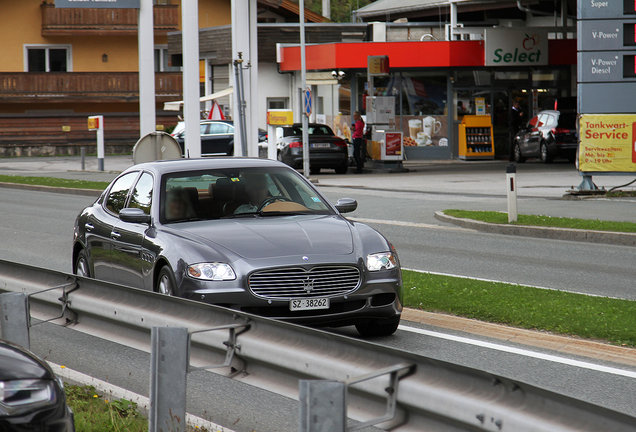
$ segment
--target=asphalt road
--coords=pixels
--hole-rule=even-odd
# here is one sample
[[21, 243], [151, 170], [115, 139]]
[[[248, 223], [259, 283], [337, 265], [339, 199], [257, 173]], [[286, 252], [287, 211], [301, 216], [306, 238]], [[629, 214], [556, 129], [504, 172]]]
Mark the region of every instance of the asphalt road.
[[[433, 220], [433, 210], [449, 208], [458, 203], [488, 206], [499, 202], [500, 197], [480, 197], [415, 193], [403, 194], [324, 187], [329, 198], [351, 196], [359, 200], [361, 206], [351, 217], [385, 222], [371, 224], [386, 235], [397, 247], [405, 267], [540, 285], [577, 291], [611, 290], [612, 294], [633, 298], [630, 283], [634, 278], [634, 248], [491, 235], [465, 230]], [[374, 340], [379, 343], [502, 375], [636, 416], [636, 393], [633, 389], [634, 377], [620, 372], [636, 373], [636, 369], [583, 358], [567, 357], [590, 363], [589, 368], [479, 345], [486, 338], [468, 337], [478, 345], [440, 337], [444, 335], [469, 336], [425, 326], [408, 324], [432, 332], [425, 335], [400, 329], [393, 337]], [[93, 198], [52, 193], [34, 192], [0, 188], [0, 259], [22, 262], [67, 272], [71, 270], [70, 253], [73, 220], [80, 209], [92, 202]], [[238, 431], [297, 431], [297, 402], [204, 372], [190, 377], [188, 411]], [[33, 328], [32, 345], [34, 351], [52, 361], [142, 394], [148, 394], [148, 354], [51, 325], [41, 325]], [[598, 364], [618, 368], [616, 373], [594, 369]], [[354, 329], [344, 328], [336, 332], [356, 336]], [[490, 341], [507, 348], [515, 344]]]

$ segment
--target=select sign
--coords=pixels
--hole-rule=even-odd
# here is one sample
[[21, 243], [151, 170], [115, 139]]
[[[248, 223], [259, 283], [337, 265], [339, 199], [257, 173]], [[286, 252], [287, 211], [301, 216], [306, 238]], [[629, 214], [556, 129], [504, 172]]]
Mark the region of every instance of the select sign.
[[545, 29], [528, 27], [523, 29], [501, 28], [485, 29], [485, 66], [519, 66], [548, 65], [548, 43], [547, 32]]

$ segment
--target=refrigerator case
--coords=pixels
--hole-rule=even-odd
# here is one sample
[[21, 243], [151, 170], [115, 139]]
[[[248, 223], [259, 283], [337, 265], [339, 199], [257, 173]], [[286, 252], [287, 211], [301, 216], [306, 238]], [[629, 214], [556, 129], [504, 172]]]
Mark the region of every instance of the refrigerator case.
[[494, 159], [494, 147], [492, 129], [492, 125], [490, 116], [483, 116], [465, 115], [459, 127], [459, 158], [463, 160], [490, 160]]

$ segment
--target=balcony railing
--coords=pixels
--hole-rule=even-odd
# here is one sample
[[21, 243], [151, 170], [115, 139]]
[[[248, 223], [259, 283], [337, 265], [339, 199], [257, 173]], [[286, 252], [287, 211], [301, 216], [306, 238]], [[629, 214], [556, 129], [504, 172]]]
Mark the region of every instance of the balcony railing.
[[[137, 34], [138, 18], [138, 9], [84, 8], [56, 8], [51, 4], [41, 4], [42, 16], [42, 36], [87, 35], [133, 35]], [[155, 35], [164, 35], [171, 31], [176, 31], [178, 27], [178, 5], [155, 5], [153, 9]]]
[[[139, 75], [135, 72], [57, 72], [45, 73], [24, 72], [20, 73], [0, 73], [0, 99], [3, 103], [32, 102], [51, 102], [55, 101], [72, 103], [85, 102], [99, 103], [104, 102], [128, 102], [138, 100], [139, 96]], [[155, 91], [158, 102], [180, 100], [182, 93], [182, 72], [157, 72], [155, 76]]]

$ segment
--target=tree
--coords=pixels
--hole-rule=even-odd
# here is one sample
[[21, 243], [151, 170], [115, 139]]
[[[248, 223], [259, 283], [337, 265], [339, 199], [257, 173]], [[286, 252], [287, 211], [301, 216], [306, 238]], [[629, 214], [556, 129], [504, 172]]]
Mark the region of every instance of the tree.
[[[334, 22], [351, 22], [352, 12], [373, 2], [375, 0], [331, 0], [331, 20]], [[322, 14], [322, 0], [305, 0], [305, 7], [317, 13]]]

